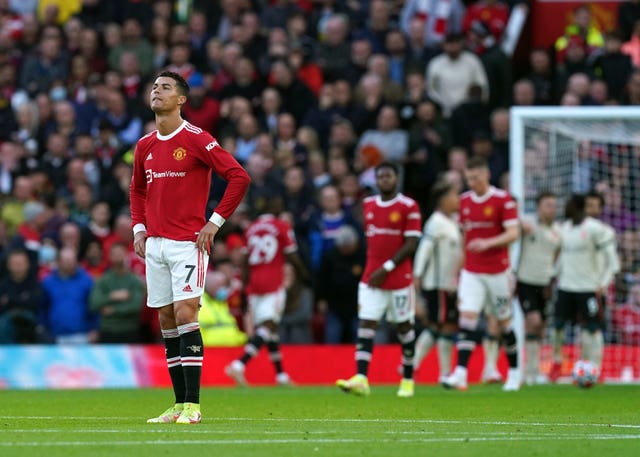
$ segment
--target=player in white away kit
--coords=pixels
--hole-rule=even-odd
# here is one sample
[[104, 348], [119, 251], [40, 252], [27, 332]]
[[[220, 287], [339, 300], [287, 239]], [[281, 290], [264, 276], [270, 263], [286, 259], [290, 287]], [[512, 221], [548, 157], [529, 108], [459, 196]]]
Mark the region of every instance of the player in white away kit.
[[467, 366], [472, 352], [481, 339], [481, 333], [478, 329], [480, 314], [483, 310], [497, 319], [501, 332], [510, 368], [503, 390], [509, 391], [520, 390], [521, 377], [518, 367], [518, 357], [516, 339], [511, 320], [512, 314], [511, 297], [509, 283], [509, 270], [510, 266], [508, 246], [519, 237], [519, 223], [515, 201], [507, 192], [489, 185], [489, 171], [486, 161], [482, 158], [475, 156], [468, 161], [465, 170], [465, 178], [470, 190], [462, 195], [460, 205], [460, 221], [464, 234], [465, 258], [458, 289], [459, 330], [457, 343], [458, 359], [456, 369], [442, 383], [445, 388], [467, 389]]
[[457, 299], [457, 284], [463, 256], [462, 237], [458, 223], [455, 219], [459, 206], [459, 196], [453, 185], [447, 182], [440, 181], [432, 188], [432, 195], [437, 207], [424, 225], [423, 234], [417, 249], [413, 267], [416, 290], [420, 291], [426, 303], [426, 317], [425, 328], [416, 340], [414, 363], [414, 370], [418, 367], [433, 345], [437, 341], [440, 372], [439, 379], [441, 383], [451, 370], [451, 355], [458, 322]]
[[517, 280], [516, 290], [520, 304], [525, 316], [525, 330], [526, 340], [525, 344], [526, 358], [524, 373], [526, 384], [539, 384], [547, 382], [546, 378], [539, 372], [541, 342], [544, 332], [545, 309], [550, 296], [550, 284], [555, 272], [554, 267], [560, 244], [560, 226], [554, 222], [557, 211], [557, 199], [554, 193], [544, 192], [537, 195], [537, 215], [536, 220], [532, 220], [523, 218], [521, 222], [522, 232], [520, 240], [520, 253], [516, 276]]
[[292, 227], [285, 221], [276, 216], [281, 213], [282, 203], [280, 199], [272, 197], [266, 202], [269, 212], [258, 217], [245, 231], [245, 237], [247, 244], [245, 266], [245, 281], [249, 307], [255, 329], [255, 333], [245, 347], [244, 354], [225, 368], [225, 373], [241, 385], [247, 385], [244, 374], [246, 364], [259, 353], [261, 346], [266, 345], [272, 362], [276, 371], [276, 382], [282, 386], [290, 383], [289, 375], [283, 370], [279, 342], [278, 328], [284, 309], [286, 296], [284, 284], [285, 261], [291, 262], [302, 279], [309, 280], [309, 274], [297, 253], [297, 244]]
[[573, 195], [566, 205], [566, 221], [561, 228], [561, 249], [557, 264], [558, 277], [557, 282], [558, 292], [555, 307], [554, 367], [557, 372], [562, 359], [561, 351], [564, 341], [564, 327], [567, 322], [578, 322], [581, 327], [581, 358], [593, 362], [601, 369], [604, 346], [602, 331], [604, 309], [600, 299], [613, 279], [620, 266], [616, 250], [615, 233], [609, 226], [586, 214], [586, 200], [584, 195]]
[[[157, 308], [166, 351], [166, 357], [175, 396], [175, 404], [160, 415], [147, 421], [154, 423], [170, 423], [191, 424], [201, 422], [199, 398], [203, 353], [203, 345], [198, 320], [198, 313], [211, 246], [218, 230], [240, 203], [250, 183], [249, 176], [233, 157], [208, 133], [182, 119], [180, 111], [187, 99], [189, 87], [182, 77], [176, 73], [164, 71], [155, 79], [150, 96], [150, 105], [155, 114], [157, 129], [139, 140], [135, 148], [133, 173], [130, 188], [130, 205], [134, 236], [134, 247], [137, 254], [145, 259], [148, 296], [147, 306]], [[208, 222], [204, 219], [209, 194], [212, 169], [228, 182], [224, 195]]]
[[386, 313], [387, 322], [396, 324], [398, 338], [402, 346], [402, 355], [403, 375], [397, 395], [401, 397], [412, 397], [414, 393], [413, 364], [415, 337], [414, 325], [415, 309], [415, 290], [413, 285], [411, 257], [415, 251], [421, 232], [421, 216], [416, 201], [397, 192], [398, 178], [398, 170], [394, 164], [385, 162], [375, 168], [376, 183], [381, 195], [365, 198], [363, 205], [365, 232], [367, 243], [367, 257], [365, 269], [358, 289], [359, 323], [355, 356], [358, 373], [349, 379], [338, 379], [335, 384], [344, 391], [360, 395], [368, 395], [370, 391], [367, 375], [372, 354], [374, 337], [379, 322]]

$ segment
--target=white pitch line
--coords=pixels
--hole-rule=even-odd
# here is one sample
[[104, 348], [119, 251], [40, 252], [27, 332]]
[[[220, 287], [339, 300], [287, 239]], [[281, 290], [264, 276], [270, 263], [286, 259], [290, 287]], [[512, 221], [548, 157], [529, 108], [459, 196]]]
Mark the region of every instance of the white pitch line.
[[[0, 447], [48, 447], [55, 446], [59, 447], [82, 446], [86, 447], [156, 445], [220, 445], [291, 444], [335, 444], [358, 443], [392, 443], [415, 444], [419, 443], [484, 442], [550, 441], [584, 440], [584, 436], [571, 436], [564, 436], [482, 437], [433, 438], [411, 439], [380, 439], [376, 440], [352, 438], [311, 438], [275, 439], [237, 439], [215, 440], [147, 440], [111, 441], [99, 442], [70, 441], [52, 442], [0, 442]], [[636, 435], [591, 435], [589, 440], [639, 440], [640, 436]]]
[[[564, 423], [542, 422], [510, 421], [477, 421], [455, 420], [423, 419], [367, 419], [345, 418], [277, 418], [233, 417], [206, 417], [203, 422], [247, 421], [258, 422], [318, 422], [325, 423], [329, 422], [344, 423], [378, 423], [382, 424], [391, 423], [426, 424], [465, 425], [519, 426], [528, 426], [591, 427], [620, 428], [640, 429], [640, 424], [620, 424], [598, 423]], [[125, 418], [121, 416], [18, 416], [0, 415], [0, 419], [39, 420], [72, 420], [121, 421], [124, 419], [136, 419], [129, 416]]]

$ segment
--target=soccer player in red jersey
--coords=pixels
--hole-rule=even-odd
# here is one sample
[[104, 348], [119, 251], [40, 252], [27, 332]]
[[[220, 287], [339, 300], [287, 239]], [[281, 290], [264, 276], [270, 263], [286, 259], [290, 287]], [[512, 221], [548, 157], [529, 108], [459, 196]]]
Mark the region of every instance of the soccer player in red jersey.
[[338, 379], [335, 384], [344, 391], [358, 395], [368, 395], [370, 391], [367, 375], [369, 365], [372, 355], [374, 336], [379, 322], [385, 314], [388, 322], [396, 324], [399, 340], [402, 346], [402, 354], [403, 376], [397, 393], [399, 397], [410, 397], [414, 395], [413, 364], [415, 340], [414, 324], [415, 310], [415, 289], [413, 285], [412, 262], [411, 257], [415, 251], [422, 232], [420, 211], [416, 202], [397, 191], [398, 181], [398, 170], [394, 164], [386, 162], [377, 166], [375, 170], [375, 180], [381, 195], [365, 198], [363, 205], [363, 209], [367, 247], [367, 256], [365, 269], [358, 289], [359, 324], [355, 357], [357, 365], [357, 374], [349, 379]]
[[466, 163], [465, 176], [469, 190], [461, 196], [460, 207], [460, 221], [464, 234], [465, 258], [458, 289], [459, 331], [457, 346], [458, 358], [456, 369], [443, 382], [444, 387], [465, 390], [467, 386], [467, 365], [472, 352], [481, 339], [481, 333], [478, 329], [478, 321], [482, 311], [496, 318], [499, 324], [510, 368], [503, 390], [508, 391], [520, 390], [521, 376], [518, 367], [518, 353], [516, 339], [511, 320], [512, 315], [511, 294], [509, 284], [509, 270], [510, 266], [508, 246], [519, 237], [519, 222], [516, 203], [507, 192], [491, 186], [489, 182], [490, 174], [486, 161], [482, 158], [475, 156]]
[[[150, 96], [150, 107], [155, 113], [157, 129], [141, 138], [136, 145], [130, 193], [130, 204], [136, 253], [145, 259], [149, 307], [158, 309], [160, 324], [165, 345], [167, 362], [175, 396], [175, 404], [160, 415], [147, 421], [154, 423], [199, 423], [201, 419], [199, 396], [203, 354], [203, 345], [198, 322], [198, 312], [211, 245], [218, 230], [240, 203], [250, 183], [249, 176], [233, 157], [208, 133], [182, 119], [180, 110], [187, 100], [189, 86], [179, 74], [165, 71], [159, 74], [153, 84]], [[205, 220], [212, 170], [228, 182], [224, 195], [209, 220]]]
[[309, 279], [309, 274], [297, 253], [297, 244], [292, 227], [284, 220], [277, 217], [283, 205], [280, 199], [272, 197], [267, 203], [269, 212], [258, 217], [245, 231], [245, 238], [247, 243], [246, 254], [245, 281], [249, 307], [255, 328], [255, 333], [245, 347], [242, 357], [234, 361], [225, 368], [225, 373], [241, 385], [246, 385], [244, 374], [245, 366], [259, 351], [265, 343], [276, 371], [276, 382], [282, 386], [291, 383], [288, 374], [283, 370], [279, 346], [278, 325], [281, 319], [285, 304], [284, 270], [286, 261], [292, 264], [302, 278]]

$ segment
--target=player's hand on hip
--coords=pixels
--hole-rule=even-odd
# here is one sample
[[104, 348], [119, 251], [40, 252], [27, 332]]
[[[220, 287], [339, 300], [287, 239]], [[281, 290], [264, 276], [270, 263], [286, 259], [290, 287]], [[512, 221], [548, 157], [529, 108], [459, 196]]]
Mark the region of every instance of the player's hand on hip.
[[136, 254], [142, 258], [145, 258], [146, 250], [146, 240], [147, 238], [146, 231], [142, 231], [134, 234], [134, 250]]
[[211, 249], [214, 239], [214, 238], [218, 231], [219, 227], [211, 222], [207, 222], [203, 228], [199, 231], [198, 237], [196, 241], [196, 245], [198, 249], [210, 255], [211, 253]]
[[385, 279], [387, 275], [387, 271], [382, 268], [378, 268], [370, 275], [368, 285], [371, 287], [379, 288], [381, 286]]

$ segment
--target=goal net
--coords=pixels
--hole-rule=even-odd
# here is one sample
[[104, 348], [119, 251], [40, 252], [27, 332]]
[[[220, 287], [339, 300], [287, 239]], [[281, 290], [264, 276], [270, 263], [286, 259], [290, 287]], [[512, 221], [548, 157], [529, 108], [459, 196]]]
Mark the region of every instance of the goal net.
[[[565, 199], [573, 193], [585, 193], [593, 189], [601, 193], [605, 201], [602, 219], [616, 229], [619, 254], [622, 270], [608, 290], [604, 332], [606, 345], [601, 376], [605, 382], [640, 382], [640, 111], [639, 107], [516, 107], [511, 110], [510, 151], [510, 190], [519, 203], [521, 212], [525, 214], [535, 214], [535, 198], [540, 191], [549, 190], [558, 194], [559, 219], [562, 217]], [[562, 380], [569, 381], [573, 364], [579, 356], [579, 330], [568, 326], [566, 344], [563, 350]], [[552, 353], [549, 339], [553, 324], [553, 313], [547, 313], [547, 342], [542, 351], [541, 372], [548, 373], [552, 363]]]

